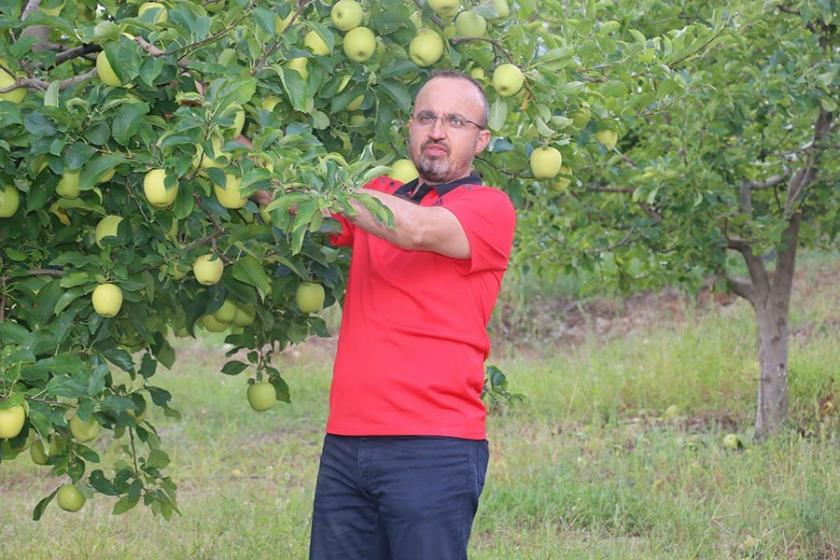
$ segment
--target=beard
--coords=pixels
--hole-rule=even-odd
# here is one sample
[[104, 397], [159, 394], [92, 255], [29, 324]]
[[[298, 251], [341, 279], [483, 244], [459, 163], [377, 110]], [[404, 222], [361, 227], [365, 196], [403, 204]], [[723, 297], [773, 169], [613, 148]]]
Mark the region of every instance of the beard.
[[[447, 145], [437, 142], [428, 142], [421, 146], [419, 154], [416, 163], [419, 174], [424, 180], [435, 183], [443, 183], [449, 180], [451, 169], [449, 158], [450, 150]], [[424, 150], [427, 145], [441, 145], [447, 152], [444, 157], [435, 158], [429, 157], [424, 154]]]
[[425, 180], [436, 183], [441, 183], [447, 181], [450, 169], [448, 160], [444, 159], [432, 159], [421, 155], [417, 166], [419, 174]]

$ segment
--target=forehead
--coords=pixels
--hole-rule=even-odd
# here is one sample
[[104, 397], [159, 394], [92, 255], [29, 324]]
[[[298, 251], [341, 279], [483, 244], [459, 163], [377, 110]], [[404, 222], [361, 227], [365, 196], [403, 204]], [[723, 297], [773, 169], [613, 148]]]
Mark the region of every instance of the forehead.
[[480, 93], [476, 90], [475, 86], [466, 80], [455, 78], [442, 77], [433, 79], [425, 84], [418, 93], [415, 100], [415, 112], [427, 110], [442, 114], [449, 113], [457, 113], [468, 116], [477, 116], [481, 114], [483, 105]]

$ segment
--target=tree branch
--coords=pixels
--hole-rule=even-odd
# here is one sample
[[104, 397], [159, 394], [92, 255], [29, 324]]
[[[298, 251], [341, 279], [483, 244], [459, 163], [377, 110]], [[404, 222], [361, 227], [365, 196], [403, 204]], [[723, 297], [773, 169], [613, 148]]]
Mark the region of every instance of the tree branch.
[[98, 52], [102, 50], [102, 46], [95, 44], [86, 44], [81, 46], [64, 51], [57, 55], [53, 67], [57, 66], [66, 61], [77, 57], [81, 57], [88, 54]]
[[[25, 88], [35, 90], [45, 91], [49, 87], [50, 83], [46, 81], [34, 78], [24, 78], [18, 80], [14, 83], [6, 87], [0, 88], [0, 93], [5, 93], [18, 88]], [[96, 68], [82, 74], [63, 80], [59, 83], [59, 89], [62, 90], [85, 81], [91, 78], [97, 74]]]
[[750, 275], [751, 283], [754, 295], [757, 295], [755, 291], [757, 290], [759, 294], [768, 294], [770, 290], [770, 283], [767, 271], [761, 259], [755, 255], [750, 244], [745, 240], [727, 236], [727, 248], [741, 253]]
[[29, 0], [29, 1], [23, 11], [21, 17], [21, 21], [26, 20], [29, 15], [39, 10], [40, 4], [40, 0]]
[[24, 271], [10, 275], [0, 276], [0, 282], [4, 283], [14, 277], [21, 276], [44, 276], [63, 277], [63, 270], [49, 269], [32, 269], [30, 270]]
[[819, 162], [824, 150], [824, 141], [831, 129], [833, 114], [821, 108], [814, 126], [814, 134], [812, 142], [814, 148], [810, 153], [807, 162], [803, 168], [794, 173], [788, 185], [787, 199], [785, 205], [785, 214], [789, 213], [794, 205], [805, 191], [812, 185], [817, 174]]
[[789, 305], [790, 298], [792, 291], [792, 285], [795, 268], [795, 262], [799, 239], [799, 233], [801, 221], [801, 212], [795, 212], [790, 218], [787, 226], [782, 233], [781, 247], [779, 248], [773, 282], [773, 291], [774, 299], [784, 305], [786, 314]]
[[754, 290], [752, 284], [748, 281], [744, 279], [734, 278], [726, 276], [725, 279], [730, 290], [738, 296], [748, 300], [752, 305], [754, 296]]

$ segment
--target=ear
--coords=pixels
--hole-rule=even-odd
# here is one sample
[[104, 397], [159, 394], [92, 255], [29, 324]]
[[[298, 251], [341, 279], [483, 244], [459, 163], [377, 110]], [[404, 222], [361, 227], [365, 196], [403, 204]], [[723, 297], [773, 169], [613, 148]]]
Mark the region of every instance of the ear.
[[491, 138], [491, 133], [486, 129], [482, 129], [479, 133], [476, 143], [475, 153], [476, 155], [482, 152], [487, 146]]

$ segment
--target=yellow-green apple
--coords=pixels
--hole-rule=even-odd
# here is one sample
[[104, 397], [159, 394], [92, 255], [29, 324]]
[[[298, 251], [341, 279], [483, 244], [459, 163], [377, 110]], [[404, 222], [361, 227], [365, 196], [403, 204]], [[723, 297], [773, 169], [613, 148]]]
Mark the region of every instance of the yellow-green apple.
[[93, 416], [91, 416], [88, 421], [82, 421], [79, 417], [74, 415], [69, 422], [70, 426], [70, 430], [75, 439], [83, 443], [90, 442], [96, 439], [100, 432], [100, 426]]
[[364, 62], [370, 58], [376, 49], [377, 45], [376, 38], [373, 32], [369, 29], [365, 27], [355, 27], [348, 32], [344, 38], [343, 49], [348, 58], [356, 62]]
[[323, 307], [325, 296], [325, 290], [320, 284], [313, 282], [303, 282], [298, 287], [296, 291], [296, 303], [299, 310], [303, 313], [314, 313], [320, 311]]
[[494, 88], [502, 97], [508, 97], [516, 94], [524, 86], [524, 76], [522, 72], [516, 65], [509, 63], [505, 63], [496, 68], [493, 75], [492, 82]]
[[153, 23], [160, 23], [168, 21], [168, 10], [162, 3], [156, 2], [144, 2], [140, 7], [138, 11], [138, 16], [141, 17], [147, 12], [152, 11], [153, 15]]
[[[8, 101], [17, 104], [21, 103], [27, 94], [27, 88], [16, 88], [4, 93], [0, 93], [0, 100]], [[17, 81], [14, 77], [0, 67], [0, 88], [5, 88], [11, 86]]]
[[535, 178], [540, 179], [551, 179], [558, 175], [562, 166], [562, 155], [556, 148], [545, 146], [533, 149], [530, 158], [530, 167]]
[[596, 140], [603, 145], [609, 150], [612, 150], [616, 145], [618, 137], [617, 132], [612, 130], [603, 130], [596, 133], [595, 136]]
[[242, 208], [247, 203], [248, 198], [242, 195], [240, 187], [241, 183], [241, 179], [231, 174], [225, 174], [226, 183], [224, 189], [218, 185], [214, 185], [214, 193], [219, 203], [224, 207], [230, 209], [235, 209]]
[[458, 12], [459, 6], [459, 0], [428, 0], [427, 3], [430, 8], [438, 15], [442, 17], [449, 18], [453, 17]]
[[291, 58], [287, 64], [290, 69], [295, 70], [304, 80], [308, 80], [308, 59], [304, 57]]
[[0, 218], [8, 218], [15, 214], [20, 205], [20, 196], [16, 188], [12, 185], [6, 185], [0, 189]]
[[325, 56], [330, 54], [331, 50], [327, 44], [316, 31], [309, 31], [304, 38], [304, 46], [310, 50], [314, 54], [318, 56]]
[[78, 197], [80, 193], [80, 187], [79, 183], [80, 171], [65, 171], [62, 175], [56, 188], [56, 193], [65, 198], [74, 199]]
[[167, 189], [165, 184], [166, 176], [166, 171], [163, 169], [153, 169], [146, 173], [144, 177], [144, 193], [148, 201], [154, 206], [158, 208], [164, 208], [170, 206], [176, 199], [178, 192], [178, 185], [177, 181], [170, 189]]
[[480, 15], [472, 11], [464, 11], [456, 16], [455, 23], [457, 35], [464, 37], [483, 37], [486, 31], [486, 20]]
[[24, 407], [21, 405], [17, 405], [4, 409], [0, 409], [0, 439], [11, 439], [17, 436], [21, 431], [25, 422], [26, 414]]
[[105, 51], [103, 50], [96, 56], [96, 68], [99, 79], [106, 85], [114, 87], [118, 87], [122, 85], [122, 83], [115, 73], [109, 60], [106, 55]]
[[198, 282], [204, 285], [213, 285], [219, 282], [223, 274], [224, 266], [222, 259], [212, 254], [200, 255], [195, 261], [193, 267], [193, 272]]
[[388, 176], [403, 183], [407, 183], [418, 178], [419, 174], [413, 162], [407, 159], [398, 159], [390, 165], [391, 171]]
[[340, 0], [331, 8], [331, 20], [334, 26], [342, 31], [349, 31], [357, 27], [361, 24], [364, 14], [363, 10], [360, 4], [354, 0]]
[[59, 507], [68, 512], [77, 512], [84, 506], [86, 499], [84, 495], [72, 484], [65, 484], [57, 491], [57, 499]]
[[247, 390], [247, 399], [251, 408], [255, 411], [260, 412], [268, 410], [273, 407], [276, 402], [276, 390], [272, 384], [267, 382], [256, 383], [250, 384]]
[[92, 294], [92, 303], [95, 312], [102, 317], [109, 318], [116, 316], [120, 311], [123, 301], [123, 297], [122, 290], [116, 285], [109, 283], [100, 283], [94, 290]]
[[432, 65], [440, 59], [444, 50], [443, 40], [435, 31], [428, 29], [420, 29], [412, 40], [409, 46], [409, 55], [413, 62], [419, 66], [424, 67]]

